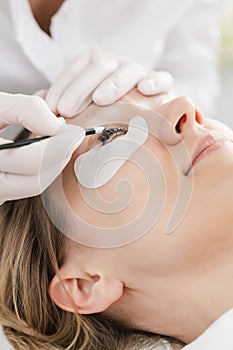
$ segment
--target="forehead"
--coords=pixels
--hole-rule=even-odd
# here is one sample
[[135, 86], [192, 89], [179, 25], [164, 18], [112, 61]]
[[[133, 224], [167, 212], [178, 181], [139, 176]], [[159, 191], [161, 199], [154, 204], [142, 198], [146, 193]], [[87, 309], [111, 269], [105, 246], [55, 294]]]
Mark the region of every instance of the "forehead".
[[78, 115], [70, 119], [67, 119], [67, 123], [81, 126], [84, 128], [88, 128], [96, 126], [112, 124], [116, 123], [119, 124], [128, 124], [131, 118], [137, 115], [141, 115], [147, 122], [154, 119], [155, 112], [148, 108], [144, 106], [139, 105], [135, 105], [127, 103], [120, 102], [109, 106], [101, 107], [93, 104], [85, 110]]

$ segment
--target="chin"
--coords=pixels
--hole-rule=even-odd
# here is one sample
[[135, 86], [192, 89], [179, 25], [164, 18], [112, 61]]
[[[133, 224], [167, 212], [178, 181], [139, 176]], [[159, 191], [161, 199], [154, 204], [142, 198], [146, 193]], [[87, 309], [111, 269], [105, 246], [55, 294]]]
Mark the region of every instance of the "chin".
[[233, 188], [233, 143], [231, 146], [231, 151], [229, 150], [229, 146], [226, 145], [211, 155], [205, 161], [205, 159], [194, 167], [193, 172], [193, 192], [194, 198], [198, 197], [198, 202], [208, 209], [211, 204], [211, 201], [214, 201], [220, 212], [221, 208], [225, 210], [224, 208], [229, 207], [231, 211], [231, 218], [232, 216]]

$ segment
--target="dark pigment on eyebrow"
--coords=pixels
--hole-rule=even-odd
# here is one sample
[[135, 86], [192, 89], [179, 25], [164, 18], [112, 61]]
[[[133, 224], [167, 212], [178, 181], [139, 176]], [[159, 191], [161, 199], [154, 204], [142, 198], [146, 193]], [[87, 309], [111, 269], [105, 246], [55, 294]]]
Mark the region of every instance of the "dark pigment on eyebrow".
[[127, 130], [127, 129], [123, 127], [119, 127], [111, 128], [106, 127], [106, 128], [101, 135], [100, 134], [99, 140], [104, 143], [107, 141], [114, 139], [115, 137], [119, 135], [123, 135], [126, 134]]

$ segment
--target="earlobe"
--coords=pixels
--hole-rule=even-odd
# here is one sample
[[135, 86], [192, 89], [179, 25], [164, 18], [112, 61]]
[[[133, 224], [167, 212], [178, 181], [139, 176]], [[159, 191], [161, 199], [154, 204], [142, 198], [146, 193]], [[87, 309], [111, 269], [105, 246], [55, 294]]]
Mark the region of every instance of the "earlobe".
[[71, 312], [77, 312], [81, 314], [89, 314], [101, 312], [110, 307], [110, 305], [120, 299], [123, 293], [123, 284], [121, 281], [110, 278], [106, 278], [103, 276], [96, 275], [92, 276], [87, 274], [87, 278], [68, 278], [60, 277], [58, 272], [53, 278], [50, 284], [49, 293], [52, 300], [57, 306], [66, 311]]

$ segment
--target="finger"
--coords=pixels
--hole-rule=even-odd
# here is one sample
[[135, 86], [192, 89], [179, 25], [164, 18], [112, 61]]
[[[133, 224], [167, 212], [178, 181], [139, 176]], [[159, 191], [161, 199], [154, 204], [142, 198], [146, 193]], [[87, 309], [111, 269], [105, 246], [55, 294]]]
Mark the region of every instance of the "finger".
[[46, 97], [46, 101], [49, 107], [54, 113], [58, 113], [57, 108], [58, 103], [65, 90], [68, 88], [75, 79], [77, 75], [81, 73], [89, 63], [91, 58], [90, 56], [90, 52], [87, 52], [89, 53], [79, 55], [59, 76], [55, 82], [52, 85], [48, 91]]
[[137, 84], [140, 79], [142, 79], [145, 74], [145, 70], [140, 64], [133, 62], [124, 62], [118, 71], [115, 72], [104, 81], [100, 85], [95, 91], [93, 95], [93, 101], [97, 104], [102, 105], [106, 105], [114, 102], [123, 96]]
[[90, 104], [92, 100], [92, 94], [96, 87], [115, 70], [118, 68], [118, 59], [106, 59], [102, 61], [96, 61], [86, 67], [76, 78], [67, 89], [62, 96], [58, 103], [57, 108], [58, 113], [65, 116], [72, 117], [78, 113], [82, 110], [84, 105]]
[[[0, 205], [7, 200], [12, 200], [30, 197], [37, 195], [43, 192], [57, 177], [61, 172], [63, 167], [69, 162], [70, 158], [66, 158], [62, 163], [53, 164], [47, 171], [46, 173], [41, 172], [34, 175], [26, 175], [6, 173], [0, 173], [0, 182], [1, 186], [0, 201]], [[58, 168], [60, 171], [59, 173]]]
[[46, 103], [43, 99], [37, 96], [30, 96], [18, 94], [14, 94], [0, 93], [0, 129], [8, 125], [15, 125], [22, 126], [36, 134], [42, 136], [49, 135], [53, 135], [60, 126], [65, 123], [64, 118], [58, 118], [51, 112]]
[[0, 138], [0, 145], [10, 143], [14, 142], [13, 141], [8, 139], [2, 138]]
[[30, 176], [35, 175], [58, 164], [62, 164], [63, 160], [71, 157], [73, 152], [82, 142], [85, 136], [85, 130], [78, 126], [63, 124], [56, 135], [50, 138], [30, 145], [12, 149], [2, 150], [0, 152], [0, 172], [25, 175]]
[[147, 77], [143, 79], [139, 82], [137, 87], [140, 93], [144, 95], [149, 96], [157, 94], [166, 93], [170, 92], [173, 88], [174, 82], [173, 78], [170, 73], [164, 71], [160, 71], [158, 72], [151, 72]]
[[36, 90], [35, 95], [41, 97], [43, 99], [45, 99], [47, 95], [48, 90], [46, 89], [42, 89], [37, 91]]

